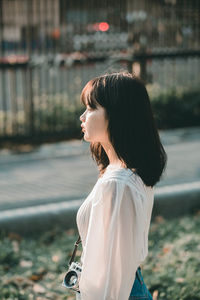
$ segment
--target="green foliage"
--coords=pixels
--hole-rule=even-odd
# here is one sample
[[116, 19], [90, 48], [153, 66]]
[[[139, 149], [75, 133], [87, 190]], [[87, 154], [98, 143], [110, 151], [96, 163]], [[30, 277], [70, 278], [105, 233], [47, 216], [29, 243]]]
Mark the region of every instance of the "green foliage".
[[9, 239], [5, 238], [2, 240], [1, 238], [0, 243], [0, 250], [1, 248], [0, 255], [0, 265], [2, 265], [3, 264], [5, 269], [15, 267], [15, 265], [17, 265], [19, 261], [19, 253], [15, 251], [16, 245], [15, 241], [12, 241], [12, 243]]
[[[156, 123], [159, 129], [163, 129], [183, 127], [198, 126], [200, 125], [200, 90], [194, 91], [185, 91], [179, 92], [176, 90], [171, 90], [167, 93], [163, 93], [158, 96], [154, 96], [151, 101], [152, 107], [153, 112], [155, 117]], [[49, 129], [55, 131], [60, 131], [65, 130], [69, 132], [76, 132], [80, 131], [80, 122], [79, 118], [82, 113], [84, 109], [80, 104], [73, 105], [69, 105], [62, 107], [57, 104], [51, 109], [44, 109], [36, 111], [35, 124], [36, 130], [43, 131], [48, 131]]]
[[[0, 243], [1, 248], [0, 255], [0, 290], [1, 300], [8, 299], [25, 300], [36, 299], [75, 300], [74, 293], [68, 291], [61, 285], [63, 277], [67, 268], [67, 264], [73, 249], [74, 243], [78, 235], [76, 231], [72, 230], [64, 231], [56, 227], [55, 229], [41, 234], [25, 238], [13, 233], [5, 234], [1, 236]], [[149, 245], [149, 254], [145, 262], [142, 267], [142, 273], [145, 281], [155, 299], [164, 300], [200, 300], [200, 237], [199, 233], [200, 223], [200, 212], [193, 216], [186, 216], [181, 218], [170, 220], [166, 220], [161, 217], [156, 217], [152, 223], [150, 228]], [[77, 253], [77, 259], [81, 257], [81, 246]]]
[[155, 117], [157, 126], [161, 129], [174, 128], [183, 127], [196, 126], [200, 126], [200, 91], [192, 91], [184, 92], [179, 94], [176, 90], [173, 90], [168, 93], [160, 95], [152, 99], [152, 107]]
[[79, 118], [80, 116], [83, 112], [84, 108], [79, 105], [71, 105], [63, 107], [58, 105], [55, 105], [52, 110], [48, 109], [40, 109], [36, 110], [35, 115], [35, 130], [40, 132], [44, 132], [53, 131], [59, 132], [59, 131], [74, 132], [80, 131], [80, 122]]
[[169, 221], [159, 218], [151, 225], [149, 245], [149, 255], [143, 267], [143, 274], [152, 294], [158, 292], [158, 300], [165, 300], [171, 299], [176, 300], [191, 300], [200, 299], [200, 259], [199, 252], [200, 238], [199, 233], [200, 219], [200, 215], [198, 214], [192, 217], [189, 216]]
[[[0, 290], [1, 300], [8, 299], [21, 299], [25, 300], [32, 299], [36, 299], [35, 296], [46, 297], [40, 299], [69, 299], [73, 299], [73, 293], [66, 291], [61, 285], [64, 273], [67, 269], [67, 265], [72, 251], [75, 238], [75, 230], [62, 231], [56, 228], [54, 230], [29, 238], [22, 238], [17, 234], [11, 233], [7, 236], [2, 236], [1, 241], [1, 253], [0, 276], [1, 280], [0, 285]], [[13, 258], [10, 254], [10, 261], [8, 261], [8, 255], [5, 253], [10, 253], [12, 248], [14, 243]], [[18, 260], [14, 259], [17, 255]], [[80, 250], [77, 254], [80, 256]], [[13, 259], [15, 263], [13, 266]]]
[[[43, 102], [35, 104], [34, 108], [33, 125], [29, 124], [29, 116], [25, 117], [25, 113], [19, 112], [15, 116], [18, 123], [19, 136], [15, 136], [15, 134], [12, 130], [12, 114], [6, 116], [9, 125], [7, 129], [7, 132], [15, 137], [14, 139], [6, 139], [2, 141], [1, 146], [12, 147], [12, 142], [17, 143], [33, 143], [52, 142], [60, 140], [65, 140], [75, 138], [82, 138], [80, 116], [83, 112], [85, 108], [77, 100], [76, 94], [73, 99], [69, 99], [64, 96], [54, 97], [49, 97], [45, 94]], [[165, 129], [195, 126], [200, 126], [200, 90], [172, 90], [160, 94], [160, 90], [153, 93], [153, 88], [148, 88], [151, 100], [152, 108], [155, 118], [156, 124], [159, 129]], [[0, 113], [0, 121], [4, 119], [5, 117], [4, 113]], [[30, 136], [30, 129], [33, 126], [34, 129]], [[7, 143], [10, 140], [11, 144]]]

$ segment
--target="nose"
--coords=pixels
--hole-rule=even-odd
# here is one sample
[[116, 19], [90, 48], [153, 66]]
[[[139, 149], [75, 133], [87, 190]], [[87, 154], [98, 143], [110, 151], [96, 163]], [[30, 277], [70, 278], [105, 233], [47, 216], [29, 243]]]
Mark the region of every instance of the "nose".
[[85, 111], [80, 117], [81, 118], [79, 118], [82, 123], [85, 119], [85, 115], [84, 117], [85, 113]]

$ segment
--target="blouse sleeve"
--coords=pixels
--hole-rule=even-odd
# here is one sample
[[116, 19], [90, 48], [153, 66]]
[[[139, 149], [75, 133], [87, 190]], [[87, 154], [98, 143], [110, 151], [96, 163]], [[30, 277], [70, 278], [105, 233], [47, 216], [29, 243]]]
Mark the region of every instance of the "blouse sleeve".
[[122, 181], [115, 179], [110, 179], [100, 184], [96, 191], [95, 198], [92, 204], [87, 236], [85, 244], [82, 271], [79, 286], [82, 300], [128, 300], [135, 277], [136, 271], [140, 263], [142, 248], [143, 247], [142, 236], [144, 228], [142, 224], [142, 207], [140, 204], [141, 201], [135, 201], [138, 195], [131, 188]]

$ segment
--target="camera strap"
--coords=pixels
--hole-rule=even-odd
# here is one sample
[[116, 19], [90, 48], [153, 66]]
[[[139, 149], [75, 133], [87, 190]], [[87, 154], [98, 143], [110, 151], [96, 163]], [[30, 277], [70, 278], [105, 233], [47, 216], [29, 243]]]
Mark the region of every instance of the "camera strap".
[[77, 240], [74, 245], [75, 246], [74, 249], [73, 253], [70, 260], [68, 265], [70, 266], [71, 264], [74, 260], [76, 254], [77, 248], [79, 244], [81, 241], [80, 234]]

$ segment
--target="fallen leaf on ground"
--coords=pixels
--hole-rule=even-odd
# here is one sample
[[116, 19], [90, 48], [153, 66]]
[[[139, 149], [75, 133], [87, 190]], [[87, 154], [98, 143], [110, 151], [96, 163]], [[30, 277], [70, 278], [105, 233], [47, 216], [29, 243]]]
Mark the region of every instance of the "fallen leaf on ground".
[[165, 219], [164, 220], [163, 216], [160, 215], [155, 217], [155, 222], [161, 224], [159, 223], [164, 223]]
[[20, 262], [20, 266], [22, 267], [26, 267], [24, 268], [28, 267], [32, 267], [33, 265], [32, 261], [25, 260], [21, 260]]
[[38, 270], [33, 273], [35, 274], [33, 274], [28, 278], [34, 281], [38, 281], [42, 279], [47, 272], [44, 268], [42, 268], [38, 269]]
[[46, 290], [43, 286], [39, 284], [35, 284], [33, 287], [33, 289], [35, 293], [39, 293], [43, 294], [47, 291]]
[[184, 278], [178, 277], [180, 278], [176, 278], [175, 281], [178, 283], [182, 283], [186, 280]]
[[8, 238], [11, 240], [14, 240], [21, 241], [22, 237], [18, 234], [13, 232], [11, 232], [8, 234]]
[[66, 231], [66, 234], [69, 236], [71, 236], [75, 234], [75, 230], [74, 229], [70, 229]]

